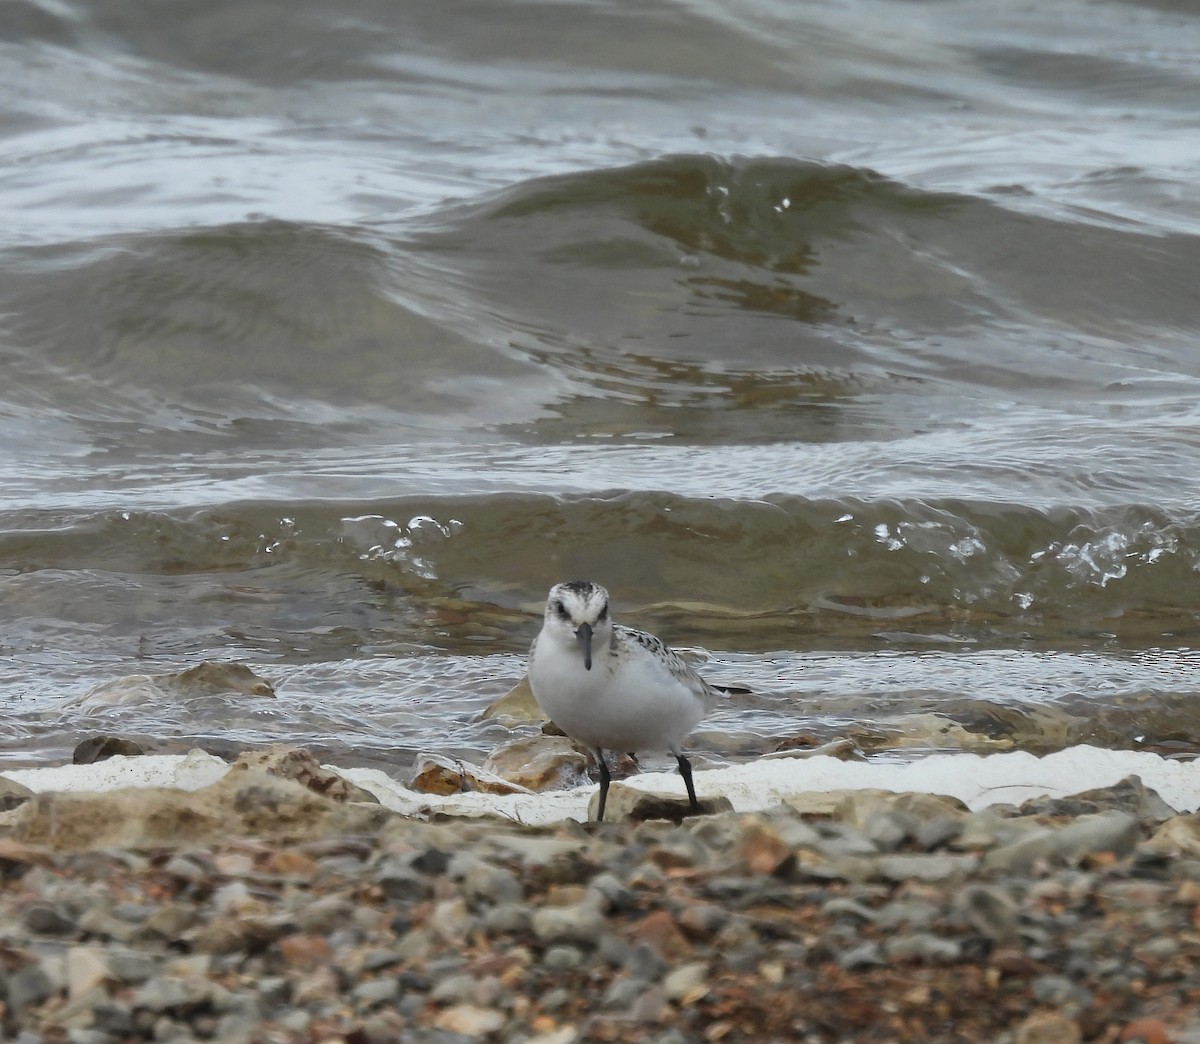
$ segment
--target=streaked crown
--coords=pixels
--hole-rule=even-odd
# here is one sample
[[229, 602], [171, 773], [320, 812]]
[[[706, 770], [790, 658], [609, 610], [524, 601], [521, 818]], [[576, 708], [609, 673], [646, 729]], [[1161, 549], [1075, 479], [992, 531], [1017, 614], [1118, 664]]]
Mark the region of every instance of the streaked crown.
[[584, 623], [594, 626], [607, 618], [609, 595], [603, 586], [588, 580], [574, 580], [554, 585], [549, 592], [545, 613], [547, 620], [561, 620], [574, 630]]

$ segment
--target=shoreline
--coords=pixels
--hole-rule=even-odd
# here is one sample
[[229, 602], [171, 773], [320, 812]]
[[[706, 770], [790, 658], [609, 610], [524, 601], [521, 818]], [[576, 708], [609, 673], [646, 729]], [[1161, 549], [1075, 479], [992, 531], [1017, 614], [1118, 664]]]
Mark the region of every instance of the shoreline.
[[[752, 762], [695, 771], [696, 790], [701, 797], [727, 797], [736, 812], [756, 812], [799, 796], [858, 789], [937, 794], [956, 798], [973, 810], [1043, 797], [1056, 798], [1113, 785], [1134, 774], [1179, 813], [1200, 809], [1200, 760], [1173, 760], [1148, 752], [1118, 751], [1080, 744], [1040, 756], [1020, 751], [988, 754], [940, 753], [904, 761], [848, 761], [824, 755], [760, 758]], [[472, 791], [445, 796], [413, 790], [379, 769], [321, 766], [369, 792], [387, 809], [406, 816], [427, 811], [442, 815], [480, 816], [491, 813], [530, 825], [548, 825], [563, 819], [587, 820], [589, 800], [596, 787], [501, 795]], [[39, 793], [59, 791], [101, 793], [125, 787], [171, 787], [193, 791], [212, 784], [230, 770], [230, 762], [196, 748], [187, 754], [116, 756], [88, 765], [60, 765], [2, 771], [0, 776]], [[676, 772], [643, 772], [614, 783], [614, 788], [683, 794]]]
[[[520, 822], [523, 795], [489, 799], [494, 815], [479, 814], [486, 795], [422, 796], [423, 816], [402, 816], [384, 806], [397, 796], [365, 770], [330, 773], [301, 751], [283, 749], [228, 765], [201, 751], [12, 772], [35, 793], [0, 815], [0, 923], [6, 924], [0, 1030], [29, 1044], [220, 1041], [224, 1044], [462, 1044], [472, 1042], [708, 1044], [712, 1042], [912, 1040], [1025, 1044], [1142, 1040], [1144, 1044], [1200, 1044], [1200, 819], [1126, 770], [1139, 768], [1182, 805], [1196, 800], [1197, 766], [1142, 754], [1078, 748], [1048, 756], [946, 755], [939, 786], [974, 786], [976, 808], [953, 796], [878, 787], [921, 766], [781, 758], [697, 776], [702, 796], [720, 788], [733, 808], [684, 820]], [[1016, 778], [1040, 793], [1022, 806], [998, 802], [997, 782]], [[799, 779], [837, 782], [843, 775], [867, 786], [795, 792]], [[674, 774], [645, 774], [620, 785], [627, 792], [679, 781]], [[571, 811], [586, 810], [590, 787], [567, 793]], [[1083, 770], [1110, 782], [1086, 788]]]

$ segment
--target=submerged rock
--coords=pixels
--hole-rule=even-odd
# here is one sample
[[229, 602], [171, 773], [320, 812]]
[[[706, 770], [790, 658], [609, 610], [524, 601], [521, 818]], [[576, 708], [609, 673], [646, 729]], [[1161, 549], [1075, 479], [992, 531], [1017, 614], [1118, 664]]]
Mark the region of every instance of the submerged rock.
[[526, 675], [508, 692], [491, 703], [483, 712], [481, 716], [482, 720], [495, 719], [520, 724], [547, 721], [546, 716], [536, 702]]
[[72, 759], [73, 764], [84, 765], [96, 763], [118, 755], [127, 756], [140, 756], [146, 753], [145, 749], [136, 741], [113, 735], [96, 735], [82, 741], [74, 748]]
[[825, 743], [802, 746], [791, 744], [789, 740], [782, 741], [775, 750], [760, 755], [760, 760], [777, 759], [801, 759], [826, 756], [846, 761], [867, 761], [866, 756], [856, 743], [849, 739], [836, 739]]
[[255, 674], [244, 663], [203, 661], [197, 665], [178, 672], [149, 675], [135, 675], [114, 679], [100, 684], [81, 696], [66, 702], [66, 706], [82, 709], [94, 709], [210, 696], [268, 698], [275, 698], [273, 683]]
[[589, 783], [588, 756], [580, 750], [566, 737], [540, 735], [517, 739], [496, 748], [485, 761], [482, 769], [533, 791], [569, 789]]

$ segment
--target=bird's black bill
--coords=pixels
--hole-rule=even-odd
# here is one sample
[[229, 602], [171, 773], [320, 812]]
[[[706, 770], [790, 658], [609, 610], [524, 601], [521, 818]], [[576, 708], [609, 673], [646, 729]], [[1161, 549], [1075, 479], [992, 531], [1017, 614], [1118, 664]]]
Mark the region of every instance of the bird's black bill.
[[576, 630], [575, 634], [582, 647], [585, 669], [590, 670], [592, 666], [592, 637], [593, 633], [592, 628], [589, 624], [584, 623]]

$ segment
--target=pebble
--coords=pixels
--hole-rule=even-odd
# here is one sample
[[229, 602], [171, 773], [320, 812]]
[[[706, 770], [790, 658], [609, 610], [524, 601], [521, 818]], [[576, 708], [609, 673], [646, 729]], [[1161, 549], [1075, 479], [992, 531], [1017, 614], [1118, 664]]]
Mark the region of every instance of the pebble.
[[77, 923], [62, 909], [47, 902], [35, 902], [24, 908], [22, 918], [25, 927], [30, 931], [38, 934], [59, 935], [74, 935], [77, 930]]
[[914, 880], [936, 882], [946, 881], [963, 877], [973, 868], [976, 861], [975, 856], [963, 855], [912, 853], [883, 855], [876, 863], [879, 876], [887, 880], [904, 881]]
[[699, 992], [705, 989], [708, 978], [708, 964], [704, 961], [692, 961], [674, 968], [662, 979], [662, 990], [668, 1000], [681, 1002], [687, 999], [697, 999]]
[[759, 1039], [943, 1039], [950, 1025], [963, 1037], [1029, 1044], [1087, 1039], [1198, 1040], [1193, 968], [1200, 962], [1200, 861], [1186, 849], [1191, 836], [1145, 792], [1090, 796], [1077, 816], [1053, 809], [970, 812], [944, 799], [869, 792], [833, 795], [744, 816], [729, 812], [683, 820], [559, 825], [533, 829], [493, 819], [432, 824], [393, 818], [371, 829], [272, 839], [265, 819], [255, 819], [255, 838], [182, 838], [174, 851], [158, 837], [140, 847], [112, 846], [76, 853], [29, 842], [9, 823], [0, 886], [0, 921], [5, 927], [0, 1036], [7, 1040], [116, 1044], [125, 1039], [278, 1044], [307, 1040], [438, 1042], [609, 1040], [687, 1044], [740, 1039], [738, 1026], [754, 1026]]
[[894, 937], [885, 942], [883, 948], [886, 957], [891, 961], [921, 961], [941, 963], [954, 963], [961, 955], [961, 946], [956, 940], [942, 937], [931, 933], [918, 932]]
[[837, 961], [840, 967], [847, 971], [852, 971], [865, 967], [886, 964], [886, 959], [879, 943], [872, 941], [854, 947], [838, 954]]
[[566, 942], [594, 946], [604, 926], [604, 919], [594, 903], [580, 903], [571, 907], [546, 907], [536, 910], [532, 916], [532, 928], [535, 936], [544, 943], [555, 943]]
[[472, 1038], [479, 1038], [498, 1031], [505, 1024], [505, 1017], [502, 1012], [492, 1009], [482, 1008], [469, 1004], [459, 1004], [445, 1010], [435, 1016], [433, 1024], [438, 1028], [460, 1034]]

